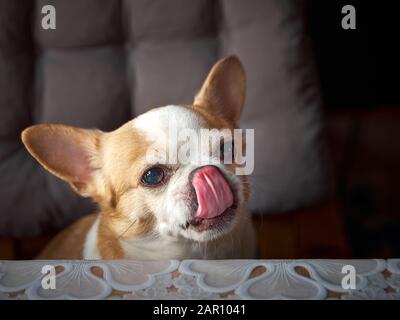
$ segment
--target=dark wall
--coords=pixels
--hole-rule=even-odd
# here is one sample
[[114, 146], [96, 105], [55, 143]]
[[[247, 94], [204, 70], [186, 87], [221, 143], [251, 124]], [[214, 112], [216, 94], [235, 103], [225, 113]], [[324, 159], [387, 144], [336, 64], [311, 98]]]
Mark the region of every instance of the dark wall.
[[[321, 88], [327, 110], [349, 110], [367, 109], [385, 106], [400, 106], [400, 90], [399, 81], [397, 76], [399, 55], [395, 44], [400, 41], [400, 25], [398, 16], [400, 12], [395, 0], [371, 1], [366, 0], [358, 1], [348, 1], [336, 0], [332, 1], [308, 0], [306, 9], [309, 33], [313, 42], [314, 50], [320, 74]], [[344, 16], [341, 12], [342, 7], [348, 4], [353, 5], [356, 10], [356, 30], [344, 30], [340, 24]]]

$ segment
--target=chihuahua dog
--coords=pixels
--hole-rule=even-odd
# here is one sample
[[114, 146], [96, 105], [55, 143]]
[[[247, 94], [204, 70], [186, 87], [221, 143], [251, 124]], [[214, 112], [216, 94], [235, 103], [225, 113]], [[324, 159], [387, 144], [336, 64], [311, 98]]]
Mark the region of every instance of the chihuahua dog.
[[209, 137], [222, 131], [233, 132], [238, 126], [245, 99], [245, 74], [243, 66], [237, 57], [231, 56], [221, 60], [213, 66], [192, 105], [170, 105], [153, 109], [139, 116], [112, 132], [75, 128], [70, 126], [49, 124], [31, 126], [22, 132], [22, 141], [32, 156], [46, 169], [59, 178], [69, 183], [74, 190], [83, 196], [92, 198], [98, 205], [99, 212], [82, 218], [57, 235], [37, 258], [46, 259], [199, 259], [253, 258], [255, 253], [255, 237], [247, 206], [250, 190], [245, 176], [236, 174], [237, 164], [235, 160], [224, 163], [220, 156], [230, 152], [236, 156], [233, 140], [222, 139], [210, 146], [209, 141], [189, 150], [190, 156], [181, 158], [188, 153], [178, 151], [178, 157], [171, 155], [184, 144], [171, 135], [171, 128], [178, 132], [188, 129], [195, 133], [204, 130], [213, 132]]

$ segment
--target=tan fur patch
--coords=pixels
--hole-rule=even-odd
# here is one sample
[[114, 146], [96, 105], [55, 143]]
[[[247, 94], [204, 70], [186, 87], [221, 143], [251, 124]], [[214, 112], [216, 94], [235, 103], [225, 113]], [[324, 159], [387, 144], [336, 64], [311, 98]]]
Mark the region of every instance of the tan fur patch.
[[239, 59], [235, 56], [229, 56], [217, 62], [212, 68], [198, 93], [195, 97], [194, 104], [206, 109], [215, 111], [213, 113], [219, 118], [224, 118], [236, 123], [239, 121], [244, 104], [246, 92], [246, 78], [244, 68]]
[[87, 234], [89, 230], [97, 218], [98, 214], [91, 214], [80, 219], [64, 230], [57, 235], [36, 258], [39, 259], [51, 260], [52, 259], [82, 259], [83, 247]]
[[[140, 178], [142, 174], [142, 168], [135, 166], [139, 161], [140, 157], [144, 156], [146, 152], [148, 143], [144, 137], [136, 130], [132, 127], [131, 122], [129, 122], [110, 134], [105, 135], [102, 142], [104, 151], [102, 160], [104, 165], [103, 176], [107, 191], [107, 197], [100, 199], [99, 204], [101, 209], [101, 213], [99, 229], [98, 246], [99, 252], [102, 258], [107, 259], [120, 259], [124, 258], [124, 254], [119, 242], [120, 239], [131, 239], [144, 236], [154, 229], [155, 221], [154, 215], [150, 212], [143, 213], [132, 209], [131, 203], [137, 203], [141, 201], [140, 194], [134, 195], [141, 192], [138, 190]], [[135, 211], [136, 215], [132, 217], [130, 215]]]
[[99, 253], [102, 259], [123, 259], [124, 257], [123, 251], [119, 243], [118, 238], [114, 231], [110, 227], [107, 223], [107, 219], [101, 218], [98, 230], [97, 246]]

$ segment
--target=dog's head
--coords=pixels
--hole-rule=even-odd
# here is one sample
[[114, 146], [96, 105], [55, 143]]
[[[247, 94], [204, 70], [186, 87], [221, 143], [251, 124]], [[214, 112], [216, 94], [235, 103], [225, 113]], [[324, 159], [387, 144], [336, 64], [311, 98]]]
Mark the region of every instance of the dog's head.
[[220, 61], [213, 67], [199, 92], [196, 96], [192, 105], [168, 106], [153, 109], [141, 115], [112, 132], [80, 129], [62, 125], [37, 125], [26, 129], [22, 134], [22, 140], [33, 157], [50, 172], [69, 183], [79, 194], [93, 198], [100, 206], [104, 217], [113, 231], [123, 238], [142, 237], [150, 235], [179, 236], [199, 241], [207, 241], [230, 231], [244, 213], [249, 191], [245, 178], [236, 174], [238, 152], [236, 152], [234, 129], [237, 128], [245, 97], [245, 73], [239, 60], [235, 57], [229, 57]]

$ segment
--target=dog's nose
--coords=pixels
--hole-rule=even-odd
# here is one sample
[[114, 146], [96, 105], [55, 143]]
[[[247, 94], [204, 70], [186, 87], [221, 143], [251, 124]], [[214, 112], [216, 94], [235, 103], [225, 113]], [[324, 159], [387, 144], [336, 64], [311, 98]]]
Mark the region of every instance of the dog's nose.
[[210, 219], [220, 215], [228, 208], [232, 206], [234, 198], [231, 188], [220, 170], [216, 166], [208, 165], [199, 168], [194, 171], [191, 182], [195, 190], [198, 206], [195, 216], [196, 218], [205, 219]]

